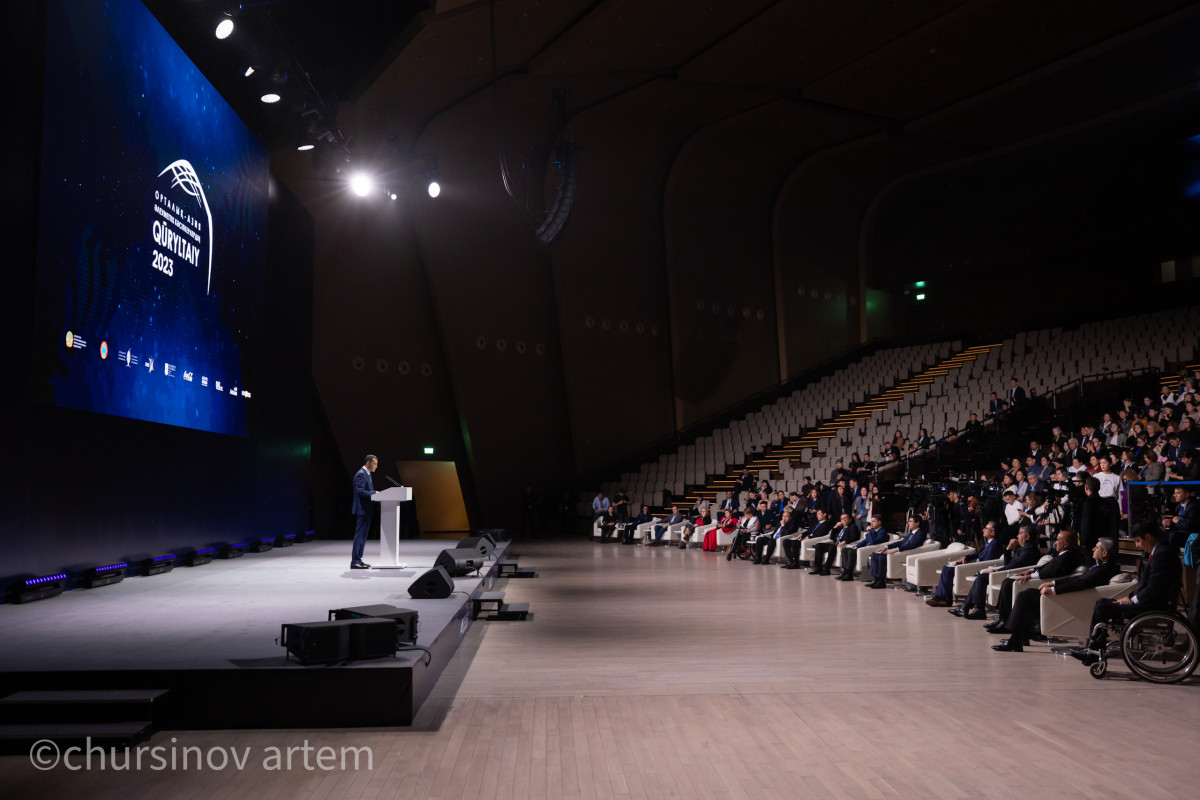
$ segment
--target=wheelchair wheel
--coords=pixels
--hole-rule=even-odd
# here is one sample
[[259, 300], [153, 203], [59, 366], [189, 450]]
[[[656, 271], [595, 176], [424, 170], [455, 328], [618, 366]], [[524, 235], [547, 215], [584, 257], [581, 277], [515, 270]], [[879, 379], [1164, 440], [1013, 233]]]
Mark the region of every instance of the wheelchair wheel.
[[1089, 671], [1092, 677], [1098, 679], [1102, 679], [1106, 676], [1107, 670], [1107, 660], [1101, 660], [1091, 665]]
[[1125, 662], [1132, 672], [1147, 681], [1166, 684], [1184, 680], [1195, 671], [1200, 651], [1195, 633], [1184, 619], [1171, 613], [1159, 612], [1149, 612], [1134, 618], [1126, 627], [1121, 638], [1121, 651]]

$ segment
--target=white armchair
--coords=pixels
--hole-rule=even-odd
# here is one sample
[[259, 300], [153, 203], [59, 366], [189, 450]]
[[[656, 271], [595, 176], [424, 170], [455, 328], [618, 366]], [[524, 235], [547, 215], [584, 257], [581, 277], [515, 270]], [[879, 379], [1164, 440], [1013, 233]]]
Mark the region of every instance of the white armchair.
[[664, 535], [664, 540], [673, 543], [681, 542], [683, 533], [688, 523], [685, 521], [673, 525], [669, 525]]
[[[998, 570], [991, 573], [988, 577], [989, 581], [987, 593], [987, 606], [994, 607], [998, 605], [1001, 586], [1005, 578], [1021, 573], [1030, 568], [1028, 567], [1014, 568], [1016, 569]], [[1052, 556], [1048, 554], [1041, 557], [1034, 568], [1041, 566], [1051, 560]]]
[[887, 554], [887, 562], [886, 579], [897, 580], [905, 577], [907, 560], [918, 555], [942, 550], [942, 543], [928, 539], [925, 543], [911, 550]]
[[966, 595], [969, 591], [977, 574], [986, 568], [1002, 567], [1004, 563], [1003, 559], [993, 559], [984, 561], [978, 561], [961, 565], [956, 565], [953, 589], [956, 597]]
[[1040, 608], [1040, 625], [1042, 634], [1049, 637], [1057, 637], [1087, 639], [1090, 634], [1089, 627], [1094, 605], [1099, 598], [1106, 597], [1116, 599], [1131, 595], [1136, 589], [1136, 580], [1118, 583], [1111, 583], [1095, 588], [1059, 595], [1042, 596]]
[[896, 542], [900, 541], [902, 537], [897, 534], [890, 534], [885, 544], [858, 548], [856, 554], [856, 569], [861, 575], [863, 580], [868, 580], [870, 576], [868, 568], [871, 554], [875, 552], [879, 547], [885, 546], [890, 546]]
[[828, 542], [832, 539], [830, 535], [812, 537], [802, 540], [800, 548], [800, 561], [805, 562], [811, 562], [815, 557], [815, 545], [822, 542]]
[[941, 550], [913, 555], [906, 561], [905, 574], [905, 581], [915, 587], [920, 591], [921, 587], [933, 586], [937, 584], [940, 579], [942, 568], [952, 562], [961, 558], [975, 554], [975, 549], [959, 542], [953, 542], [946, 548]]
[[640, 524], [635, 528], [634, 537], [635, 541], [643, 542], [648, 538], [652, 538], [653, 534], [653, 527], [661, 522], [661, 518], [654, 518], [649, 522]]
[[593, 533], [592, 536], [593, 540], [598, 541], [602, 539], [602, 527], [600, 523], [600, 519], [599, 517], [594, 520], [592, 529]]
[[702, 526], [697, 526], [694, 531], [693, 535], [690, 543], [696, 546], [701, 546], [707, 533], [719, 527], [719, 523], [713, 522]]

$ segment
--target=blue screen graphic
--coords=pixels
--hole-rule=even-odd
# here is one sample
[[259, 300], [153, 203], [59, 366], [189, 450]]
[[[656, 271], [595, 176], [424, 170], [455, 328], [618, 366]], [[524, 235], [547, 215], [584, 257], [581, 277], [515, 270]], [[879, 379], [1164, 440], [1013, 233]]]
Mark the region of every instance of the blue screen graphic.
[[143, 5], [135, 0], [50, 0], [47, 5], [45, 94], [35, 314], [34, 393], [59, 406], [245, 437], [255, 402], [256, 311], [264, 300], [269, 162], [267, 151]]

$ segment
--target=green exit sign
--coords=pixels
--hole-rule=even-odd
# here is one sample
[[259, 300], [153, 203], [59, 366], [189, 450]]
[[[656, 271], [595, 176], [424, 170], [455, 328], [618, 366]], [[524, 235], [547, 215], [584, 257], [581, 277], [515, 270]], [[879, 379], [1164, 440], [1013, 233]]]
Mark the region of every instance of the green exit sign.
[[434, 453], [434, 448], [432, 447], [427, 447], [429, 446], [423, 448], [423, 450], [424, 454], [429, 455], [433, 455]]

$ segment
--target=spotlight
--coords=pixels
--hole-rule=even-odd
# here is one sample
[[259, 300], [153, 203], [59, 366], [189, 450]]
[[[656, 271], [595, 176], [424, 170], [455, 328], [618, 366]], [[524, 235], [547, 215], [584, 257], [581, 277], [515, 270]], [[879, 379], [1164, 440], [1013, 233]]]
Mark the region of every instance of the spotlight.
[[215, 31], [215, 35], [219, 40], [223, 40], [229, 37], [232, 33], [234, 28], [234, 24], [232, 20], [227, 18], [220, 21], [216, 27]]
[[11, 588], [12, 599], [17, 603], [25, 603], [60, 595], [63, 591], [64, 583], [68, 577], [66, 573], [58, 573], [53, 575], [31, 578], [14, 584]]
[[302, 142], [297, 145], [297, 150], [303, 152], [309, 151], [314, 149], [315, 145], [311, 142]]
[[129, 565], [124, 562], [96, 567], [81, 574], [81, 584], [87, 588], [96, 588], [121, 582], [124, 577], [124, 571]]
[[398, 199], [397, 193], [393, 192], [392, 191], [389, 195], [390, 199], [394, 201]]
[[139, 566], [139, 570], [140, 574], [146, 577], [172, 571], [177, 557], [174, 553], [166, 554], [166, 555], [144, 559]]
[[441, 191], [440, 184], [435, 180], [431, 180], [428, 185], [427, 191], [431, 198], [435, 198], [439, 196]]
[[364, 197], [371, 193], [372, 188], [370, 179], [364, 173], [355, 173], [351, 178], [350, 185], [353, 192], [360, 197]]
[[216, 551], [215, 547], [209, 547], [195, 550], [189, 549], [182, 550], [178, 553], [182, 565], [189, 567], [200, 566], [211, 562]]
[[251, 65], [247, 67], [244, 73], [244, 77], [251, 77], [255, 72], [255, 67]]
[[261, 96], [261, 102], [267, 104], [271, 104], [279, 102], [281, 98], [280, 94], [272, 93], [267, 93]]

